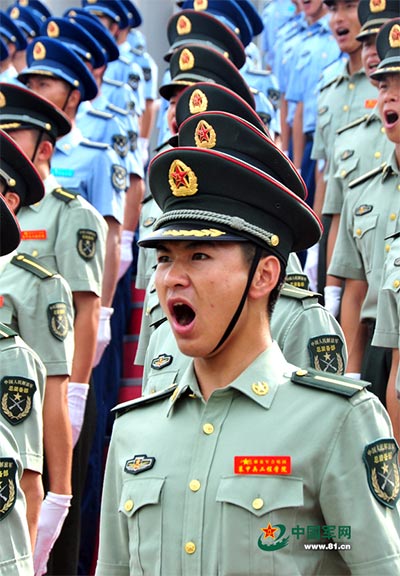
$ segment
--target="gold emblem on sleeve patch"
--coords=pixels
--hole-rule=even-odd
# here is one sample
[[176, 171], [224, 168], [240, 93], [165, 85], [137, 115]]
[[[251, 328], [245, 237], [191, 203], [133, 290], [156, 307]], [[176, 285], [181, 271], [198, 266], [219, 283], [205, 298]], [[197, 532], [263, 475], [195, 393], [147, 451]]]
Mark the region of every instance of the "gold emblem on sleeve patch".
[[325, 372], [336, 373], [342, 375], [344, 371], [343, 340], [338, 336], [333, 334], [331, 335], [323, 335], [310, 339], [308, 343], [308, 348], [310, 356], [310, 366], [320, 371]]
[[400, 495], [400, 474], [398, 460], [398, 446], [395, 438], [383, 438], [369, 444], [364, 448], [363, 458], [367, 471], [368, 483], [373, 496], [382, 504], [392, 509], [395, 507]]
[[127, 460], [125, 466], [125, 472], [135, 475], [150, 469], [154, 466], [156, 459], [153, 457], [148, 457], [145, 453], [140, 455], [136, 455], [131, 459]]
[[65, 340], [69, 330], [69, 323], [67, 315], [67, 308], [65, 303], [60, 302], [54, 303], [48, 306], [48, 313], [49, 329], [52, 335], [57, 339], [61, 341]]
[[0, 521], [4, 520], [14, 507], [16, 500], [16, 483], [17, 465], [13, 458], [0, 458]]
[[160, 354], [160, 355], [153, 359], [151, 363], [151, 367], [154, 369], [159, 370], [172, 364], [173, 358], [171, 355], [164, 354]]
[[95, 231], [88, 229], [79, 229], [77, 233], [77, 250], [80, 257], [87, 261], [91, 260], [95, 256], [96, 250], [97, 233]]
[[34, 381], [26, 378], [14, 376], [5, 376], [0, 383], [1, 397], [0, 412], [7, 421], [12, 425], [16, 425], [22, 423], [30, 414], [32, 410], [33, 400], [33, 396], [36, 390], [36, 386]]

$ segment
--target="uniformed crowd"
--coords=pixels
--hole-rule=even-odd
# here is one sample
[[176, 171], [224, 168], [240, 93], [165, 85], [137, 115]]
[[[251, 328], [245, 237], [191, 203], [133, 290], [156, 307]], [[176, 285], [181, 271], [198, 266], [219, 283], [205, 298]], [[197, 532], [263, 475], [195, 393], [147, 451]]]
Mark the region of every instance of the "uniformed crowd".
[[[55, 15], [42, 0], [17, 0], [0, 10], [0, 573], [4, 575], [219, 575], [400, 574], [400, 475], [398, 449], [400, 434], [400, 0], [183, 0], [172, 5], [166, 31], [169, 47], [162, 72], [147, 49], [141, 12], [132, 0], [86, 0]], [[145, 293], [137, 350], [128, 363], [143, 367], [142, 397], [117, 405], [132, 286]]]

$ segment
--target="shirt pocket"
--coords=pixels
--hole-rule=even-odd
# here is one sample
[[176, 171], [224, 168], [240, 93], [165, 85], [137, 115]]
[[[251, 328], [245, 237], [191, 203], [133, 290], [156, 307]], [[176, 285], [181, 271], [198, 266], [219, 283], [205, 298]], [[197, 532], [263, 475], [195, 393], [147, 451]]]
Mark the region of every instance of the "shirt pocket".
[[119, 512], [125, 516], [127, 522], [129, 542], [130, 574], [141, 575], [150, 573], [155, 576], [161, 574], [161, 548], [162, 526], [162, 508], [160, 504], [161, 494], [165, 479], [160, 477], [147, 477], [141, 478], [133, 478], [124, 482], [120, 501]]
[[[0, 305], [0, 322], [10, 327], [12, 326], [12, 318], [13, 314], [12, 313], [12, 309], [6, 305]], [[1, 294], [0, 297], [1, 299]]]
[[378, 223], [378, 214], [369, 214], [363, 216], [355, 217], [353, 227], [353, 237], [357, 246], [357, 248], [361, 256], [363, 263], [365, 274], [369, 274], [371, 271], [374, 258], [374, 253], [377, 248], [376, 243], [376, 231]]
[[359, 162], [358, 157], [353, 157], [346, 160], [341, 160], [338, 165], [337, 169], [334, 175], [334, 177], [342, 181], [346, 180], [349, 182], [355, 176], [351, 176], [358, 166]]
[[[276, 554], [283, 556], [281, 573], [295, 575], [299, 572], [290, 550], [290, 532], [295, 523], [298, 508], [304, 506], [303, 482], [301, 478], [280, 476], [232, 476], [222, 478], [217, 491], [216, 500], [220, 503], [219, 518], [219, 575], [255, 575], [279, 573]], [[266, 537], [264, 530], [277, 528], [271, 537]]]

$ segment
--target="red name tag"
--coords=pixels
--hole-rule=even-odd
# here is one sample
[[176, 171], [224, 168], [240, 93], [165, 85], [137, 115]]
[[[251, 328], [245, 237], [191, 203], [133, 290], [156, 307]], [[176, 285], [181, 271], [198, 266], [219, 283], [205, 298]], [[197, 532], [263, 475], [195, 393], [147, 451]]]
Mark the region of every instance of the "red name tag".
[[0, 308], [3, 307], [4, 303], [4, 298], [1, 294], [0, 296]]
[[43, 240], [47, 239], [47, 230], [26, 230], [21, 232], [21, 240]]
[[254, 474], [271, 475], [287, 475], [291, 474], [291, 456], [234, 456], [234, 473], [237, 474], [250, 475]]

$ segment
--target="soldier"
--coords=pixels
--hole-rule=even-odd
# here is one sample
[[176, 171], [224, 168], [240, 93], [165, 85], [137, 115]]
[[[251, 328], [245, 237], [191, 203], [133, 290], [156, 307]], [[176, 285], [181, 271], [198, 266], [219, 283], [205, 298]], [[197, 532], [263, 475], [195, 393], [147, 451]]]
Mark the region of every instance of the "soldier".
[[18, 26], [5, 11], [0, 11], [0, 35], [5, 42], [8, 50], [8, 57], [1, 62], [0, 73], [0, 81], [17, 82], [16, 78], [18, 74], [17, 70], [14, 65], [13, 60], [17, 53], [21, 51], [25, 51], [27, 47], [27, 42], [25, 36]]
[[[399, 510], [396, 505], [400, 490], [396, 445], [385, 409], [359, 382], [310, 370], [297, 370], [286, 361], [270, 334], [269, 319], [282, 282], [289, 253], [299, 251], [317, 241], [321, 232], [319, 221], [303, 200], [282, 182], [248, 161], [245, 142], [242, 159], [225, 151], [181, 146], [158, 154], [149, 166], [151, 191], [163, 211], [152, 233], [140, 243], [157, 249], [156, 287], [181, 352], [192, 358], [177, 387], [117, 406], [104, 483], [97, 576], [127, 575], [138, 571], [162, 574], [245, 574], [320, 573], [397, 574], [400, 568]], [[311, 554], [306, 549], [306, 536], [319, 542], [325, 538], [333, 539]], [[343, 528], [353, 544], [351, 550], [342, 548]], [[350, 474], [356, 487], [357, 499], [349, 486]], [[376, 537], [364, 547], [372, 528]]]
[[[48, 556], [68, 513], [71, 497], [72, 434], [68, 411], [67, 389], [72, 367], [74, 347], [72, 294], [67, 282], [56, 272], [34, 257], [21, 252], [8, 254], [0, 275], [0, 292], [1, 296], [0, 321], [19, 334], [41, 359], [47, 371], [43, 410], [43, 436], [48, 482], [48, 490], [41, 506], [37, 539], [35, 549], [35, 570], [40, 574], [44, 573]], [[43, 187], [31, 186], [39, 177], [36, 170], [27, 171], [24, 180], [19, 177], [21, 149], [16, 156], [16, 143], [5, 133], [1, 131], [1, 149], [2, 173], [5, 183], [2, 193], [8, 204], [15, 212], [20, 207], [36, 203], [42, 199]], [[37, 234], [44, 234], [39, 230]]]

